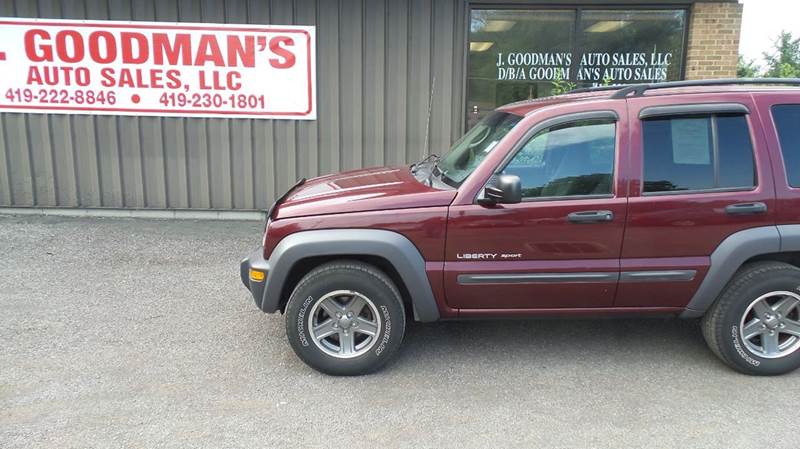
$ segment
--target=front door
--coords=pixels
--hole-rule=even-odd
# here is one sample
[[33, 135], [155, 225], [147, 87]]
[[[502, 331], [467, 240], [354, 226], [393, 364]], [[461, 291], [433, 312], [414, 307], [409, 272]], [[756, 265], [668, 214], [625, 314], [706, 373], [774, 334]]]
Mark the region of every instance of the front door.
[[625, 184], [620, 178], [620, 150], [626, 143], [624, 102], [609, 103], [605, 109], [549, 118], [534, 124], [509, 158], [498, 167], [496, 173], [518, 175], [522, 181], [523, 199], [522, 203], [485, 206], [476, 203], [450, 206], [445, 261], [445, 284], [449, 306], [461, 309], [542, 309], [607, 307], [613, 304], [619, 271], [619, 260], [626, 214]]

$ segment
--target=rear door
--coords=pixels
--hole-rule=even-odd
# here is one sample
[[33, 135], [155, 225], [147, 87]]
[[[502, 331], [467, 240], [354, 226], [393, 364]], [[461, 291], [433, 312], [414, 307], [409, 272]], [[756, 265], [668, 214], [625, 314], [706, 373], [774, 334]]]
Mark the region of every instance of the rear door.
[[467, 204], [453, 204], [449, 211], [445, 261], [445, 283], [448, 303], [463, 315], [483, 313], [491, 310], [585, 308], [607, 307], [612, 305], [619, 271], [619, 257], [626, 215], [625, 181], [620, 174], [626, 161], [624, 154], [627, 138], [625, 102], [619, 101], [603, 101], [588, 105], [576, 105], [572, 114], [561, 108], [548, 112], [543, 111], [519, 124], [529, 128], [495, 172], [516, 175], [522, 179], [523, 201], [518, 204], [479, 205], [472, 197]]
[[640, 97], [628, 99], [631, 124], [631, 170], [632, 174], [626, 231], [622, 252], [620, 281], [615, 307], [685, 307], [708, 270], [711, 254], [726, 237], [738, 231], [775, 223], [775, 205], [772, 177], [765, 144], [751, 96], [744, 93], [705, 94], [702, 101], [698, 101], [698, 95]]

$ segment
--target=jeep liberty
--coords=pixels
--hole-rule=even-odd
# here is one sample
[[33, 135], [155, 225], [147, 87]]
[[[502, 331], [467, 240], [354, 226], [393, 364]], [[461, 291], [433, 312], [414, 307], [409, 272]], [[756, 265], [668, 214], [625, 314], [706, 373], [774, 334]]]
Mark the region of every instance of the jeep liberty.
[[263, 312], [283, 312], [289, 344], [304, 362], [323, 373], [354, 376], [373, 371], [390, 359], [400, 346], [408, 319], [426, 322], [448, 319], [559, 316], [671, 316], [702, 319], [702, 332], [713, 353], [729, 366], [748, 375], [784, 374], [800, 366], [800, 88], [800, 79], [688, 81], [583, 89], [564, 95], [515, 103], [496, 109], [465, 134], [442, 158], [432, 156], [410, 166], [365, 169], [300, 181], [273, 204], [268, 213], [262, 245], [240, 264], [241, 279]]

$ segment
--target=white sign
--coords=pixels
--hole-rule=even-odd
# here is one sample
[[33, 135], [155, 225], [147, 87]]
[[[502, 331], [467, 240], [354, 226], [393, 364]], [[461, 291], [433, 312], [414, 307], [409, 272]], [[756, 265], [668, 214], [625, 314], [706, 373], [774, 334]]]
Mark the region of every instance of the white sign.
[[315, 27], [302, 26], [235, 25], [187, 23], [94, 21], [0, 18], [0, 111], [44, 113], [136, 115], [288, 119], [316, 119]]

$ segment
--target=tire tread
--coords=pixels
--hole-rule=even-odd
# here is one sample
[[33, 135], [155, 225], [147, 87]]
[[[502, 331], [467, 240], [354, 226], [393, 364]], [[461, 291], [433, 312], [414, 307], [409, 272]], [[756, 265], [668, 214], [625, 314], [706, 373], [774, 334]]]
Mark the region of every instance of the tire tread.
[[[286, 311], [290, 310], [289, 303], [303, 299], [296, 294], [307, 286], [332, 273], [343, 271], [353, 271], [363, 273], [381, 282], [394, 298], [402, 312], [391, 318], [397, 321], [400, 328], [405, 329], [406, 319], [402, 295], [389, 277], [381, 270], [367, 263], [350, 259], [342, 259], [327, 262], [309, 271], [295, 286], [287, 302]], [[383, 366], [392, 358], [389, 352], [386, 356], [379, 359], [367, 369], [355, 373], [326, 370], [316, 367], [314, 368], [330, 374], [338, 375], [365, 374], [376, 371]], [[395, 348], [399, 347], [402, 343], [405, 332], [401, 332]], [[286, 313], [286, 322], [287, 328], [292, 325], [290, 316]]]
[[736, 306], [737, 297], [741, 290], [756, 279], [763, 276], [767, 277], [785, 271], [800, 274], [798, 267], [787, 263], [774, 261], [759, 261], [742, 266], [724, 288], [722, 292], [703, 317], [701, 324], [703, 336], [713, 353], [727, 365], [739, 371], [751, 374], [760, 374], [752, 369], [745, 370], [725, 353], [721, 348], [720, 339], [725, 331], [723, 327], [724, 318], [730, 308]]

